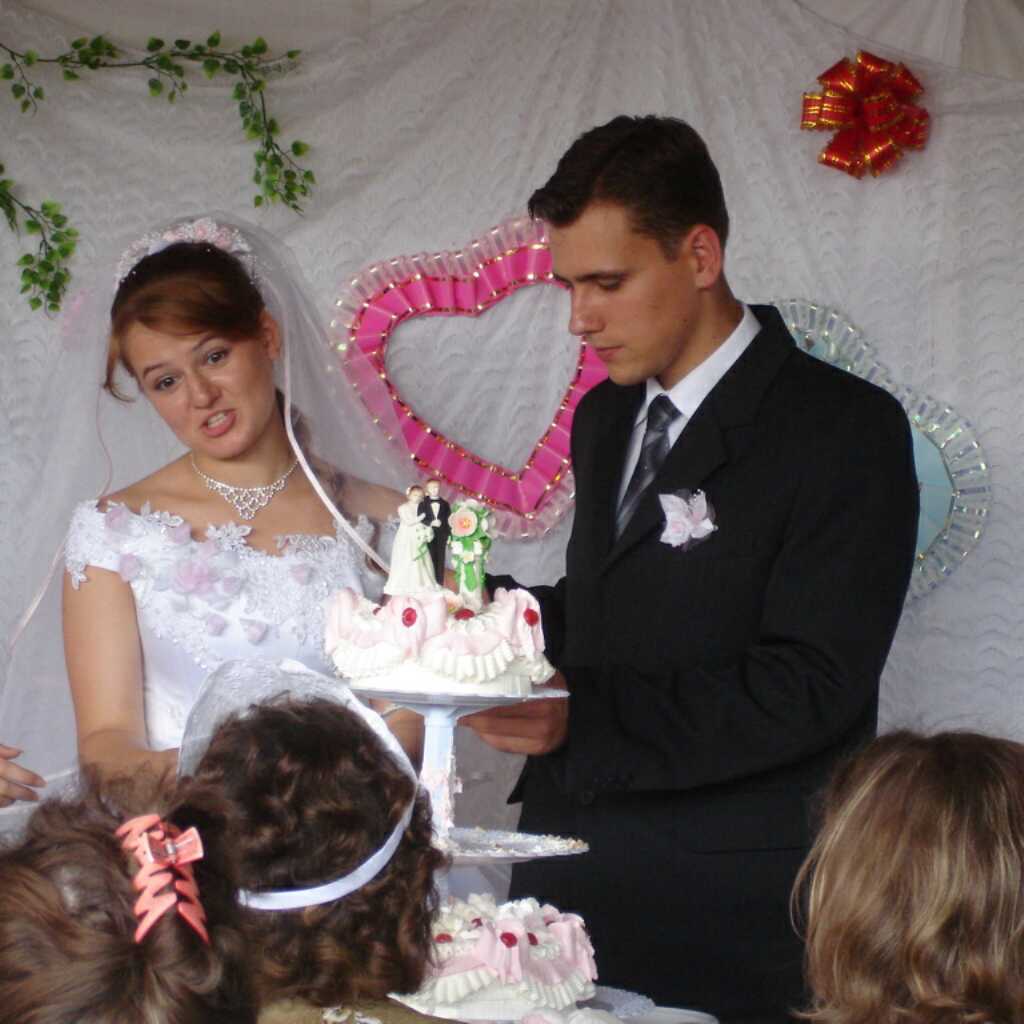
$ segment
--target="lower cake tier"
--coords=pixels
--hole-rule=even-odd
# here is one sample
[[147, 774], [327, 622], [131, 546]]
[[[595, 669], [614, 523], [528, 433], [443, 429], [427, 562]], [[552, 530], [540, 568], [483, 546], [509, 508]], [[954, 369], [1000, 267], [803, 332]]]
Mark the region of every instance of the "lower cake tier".
[[581, 918], [528, 898], [497, 905], [490, 895], [471, 895], [467, 901], [451, 898], [444, 901], [433, 926], [432, 966], [419, 992], [396, 997], [425, 1014], [459, 1020], [519, 1021], [541, 1010], [554, 1015], [549, 1020], [563, 1019], [575, 1010], [577, 1002], [593, 997], [596, 972], [593, 950]]
[[527, 591], [498, 589], [490, 603], [477, 612], [463, 606], [447, 591], [393, 597], [380, 605], [347, 588], [337, 593], [328, 606], [324, 647], [339, 673], [359, 689], [424, 695], [437, 694], [525, 697], [555, 673], [545, 656], [538, 603]]

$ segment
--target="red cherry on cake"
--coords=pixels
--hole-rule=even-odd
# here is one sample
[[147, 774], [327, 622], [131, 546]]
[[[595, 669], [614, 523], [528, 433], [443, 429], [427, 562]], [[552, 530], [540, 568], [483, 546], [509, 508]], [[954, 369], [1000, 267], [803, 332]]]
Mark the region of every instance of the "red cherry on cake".
[[539, 944], [538, 940], [535, 934], [531, 932], [527, 932], [527, 937], [530, 945], [535, 946]]
[[535, 609], [527, 608], [522, 615], [528, 626], [532, 627], [537, 625], [539, 623], [540, 619], [539, 615]]
[[406, 608], [402, 613], [401, 620], [403, 625], [407, 627], [411, 627], [417, 622], [417, 613], [415, 609], [411, 608]]
[[475, 617], [475, 612], [468, 608], [459, 608], [454, 614], [454, 618], [460, 621], [464, 621]]
[[440, 943], [452, 943], [453, 939], [452, 935], [448, 933], [440, 933], [435, 936], [435, 942]]
[[499, 936], [500, 940], [506, 947], [511, 948], [518, 945], [518, 940], [517, 936], [510, 932], [502, 932]]

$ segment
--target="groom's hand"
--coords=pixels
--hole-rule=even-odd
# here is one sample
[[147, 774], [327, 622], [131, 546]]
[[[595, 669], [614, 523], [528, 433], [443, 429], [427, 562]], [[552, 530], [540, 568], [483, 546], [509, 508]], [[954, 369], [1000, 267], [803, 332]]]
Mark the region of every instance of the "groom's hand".
[[[498, 750], [511, 753], [536, 755], [552, 752], [565, 744], [568, 728], [568, 698], [546, 698], [528, 701], [475, 713], [460, 719], [459, 724], [472, 728], [483, 741]], [[559, 672], [546, 684], [557, 689], [566, 689], [566, 680]]]

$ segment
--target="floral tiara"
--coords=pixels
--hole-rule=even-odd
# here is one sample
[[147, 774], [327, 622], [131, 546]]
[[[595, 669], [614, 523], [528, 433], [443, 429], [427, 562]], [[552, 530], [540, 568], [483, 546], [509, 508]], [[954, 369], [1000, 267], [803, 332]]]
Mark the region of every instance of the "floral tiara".
[[241, 257], [247, 264], [252, 261], [243, 259], [252, 255], [251, 247], [240, 232], [233, 227], [219, 224], [209, 216], [193, 220], [180, 222], [160, 232], [148, 233], [131, 244], [122, 255], [117, 264], [115, 274], [115, 288], [123, 282], [141, 260], [179, 242], [207, 243], [230, 254]]

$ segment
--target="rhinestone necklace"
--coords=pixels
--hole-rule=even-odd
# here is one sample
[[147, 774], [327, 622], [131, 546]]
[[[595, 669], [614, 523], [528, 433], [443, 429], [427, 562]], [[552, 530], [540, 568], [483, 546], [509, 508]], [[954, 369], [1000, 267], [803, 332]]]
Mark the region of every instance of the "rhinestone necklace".
[[232, 505], [241, 519], [252, 520], [256, 513], [268, 505], [272, 498], [284, 488], [288, 479], [298, 464], [297, 458], [285, 473], [275, 481], [267, 485], [252, 487], [238, 487], [226, 484], [207, 475], [196, 464], [194, 454], [190, 453], [190, 459], [192, 467], [208, 489], [219, 495]]

